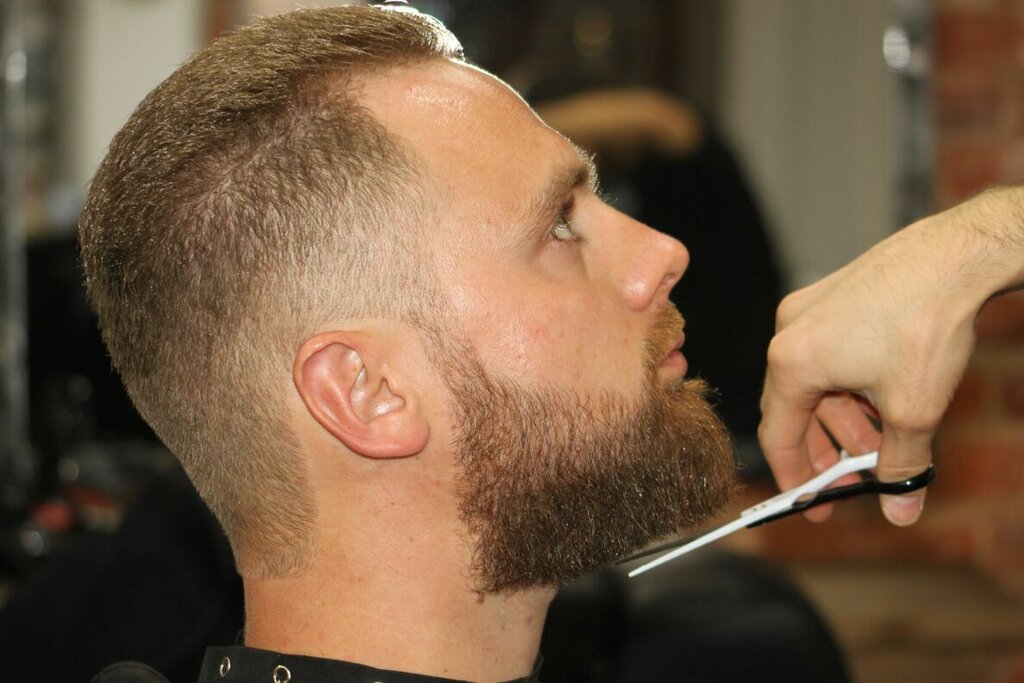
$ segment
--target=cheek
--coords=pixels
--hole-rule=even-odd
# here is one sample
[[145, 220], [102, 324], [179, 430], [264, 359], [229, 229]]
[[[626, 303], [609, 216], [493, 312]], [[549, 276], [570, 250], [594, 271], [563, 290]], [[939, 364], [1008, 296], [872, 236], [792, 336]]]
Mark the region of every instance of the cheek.
[[531, 378], [532, 382], [550, 382], [557, 385], [586, 384], [598, 389], [628, 390], [632, 384], [631, 377], [642, 379], [642, 333], [630, 330], [622, 311], [613, 311], [597, 302], [562, 297], [555, 302], [544, 302], [530, 306], [523, 303], [506, 306], [493, 350], [499, 358], [488, 358], [510, 375]]
[[546, 348], [544, 341], [548, 334], [544, 324], [535, 318], [525, 315], [523, 311], [509, 310], [502, 316], [503, 320], [496, 332], [496, 340], [493, 350], [500, 357], [493, 359], [501, 362], [495, 367], [503, 367], [512, 377], [528, 375], [536, 370], [542, 355], [535, 353], [538, 348]]
[[645, 332], [641, 321], [625, 304], [594, 284], [573, 279], [554, 281], [549, 278], [525, 277], [517, 270], [492, 265], [502, 261], [496, 258], [488, 270], [468, 270], [466, 261], [458, 261], [460, 276], [452, 278], [449, 293], [457, 326], [474, 344], [485, 367], [503, 376], [520, 381], [525, 385], [582, 386], [598, 391], [607, 389], [620, 392], [631, 392], [644, 383], [643, 354]]

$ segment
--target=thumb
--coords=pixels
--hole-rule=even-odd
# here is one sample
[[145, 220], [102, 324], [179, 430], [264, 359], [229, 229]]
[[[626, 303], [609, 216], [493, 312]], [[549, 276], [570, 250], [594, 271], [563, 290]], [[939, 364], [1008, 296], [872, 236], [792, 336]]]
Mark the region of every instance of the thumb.
[[[877, 473], [878, 481], [889, 482], [902, 480], [918, 475], [928, 467], [932, 460], [931, 444], [933, 433], [913, 433], [901, 432], [884, 425], [883, 430], [883, 438], [879, 453], [879, 462]], [[904, 494], [880, 496], [882, 511], [889, 522], [897, 526], [909, 526], [917, 521], [922, 511], [926, 492], [926, 488]]]

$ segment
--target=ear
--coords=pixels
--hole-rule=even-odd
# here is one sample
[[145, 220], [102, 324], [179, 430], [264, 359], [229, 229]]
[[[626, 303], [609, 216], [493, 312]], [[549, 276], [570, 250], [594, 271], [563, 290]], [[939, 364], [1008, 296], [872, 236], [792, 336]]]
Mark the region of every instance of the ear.
[[309, 412], [319, 424], [351, 450], [366, 457], [377, 458], [405, 457], [419, 453], [425, 447], [430, 435], [429, 422], [419, 408], [418, 401], [394, 365], [385, 361], [386, 352], [373, 343], [371, 334], [345, 331], [334, 331], [315, 336], [302, 345], [293, 365], [293, 381]]

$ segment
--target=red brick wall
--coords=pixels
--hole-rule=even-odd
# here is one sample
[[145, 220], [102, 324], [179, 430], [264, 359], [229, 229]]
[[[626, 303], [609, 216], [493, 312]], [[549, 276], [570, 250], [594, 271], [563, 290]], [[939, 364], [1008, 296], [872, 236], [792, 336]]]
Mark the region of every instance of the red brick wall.
[[[1007, 587], [1024, 596], [1024, 294], [1017, 293], [992, 301], [978, 318], [978, 348], [935, 446], [939, 476], [926, 512], [940, 514], [944, 523], [933, 532], [963, 535], [963, 553]], [[949, 207], [992, 184], [1024, 183], [1024, 3], [1017, 0], [939, 0], [936, 5], [935, 57], [936, 192], [939, 208]]]

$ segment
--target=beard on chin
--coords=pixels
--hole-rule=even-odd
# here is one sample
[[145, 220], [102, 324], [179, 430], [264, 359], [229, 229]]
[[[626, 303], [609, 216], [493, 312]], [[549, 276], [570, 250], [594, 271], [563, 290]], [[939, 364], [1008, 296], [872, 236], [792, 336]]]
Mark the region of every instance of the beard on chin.
[[667, 306], [658, 314], [646, 344], [647, 381], [643, 395], [631, 401], [621, 394], [605, 392], [595, 397], [564, 388], [523, 388], [513, 381], [491, 375], [482, 366], [472, 346], [446, 335], [443, 348], [434, 346], [454, 400], [455, 443], [461, 518], [474, 545], [473, 571], [477, 590], [488, 594], [546, 586], [556, 587], [646, 546], [651, 542], [695, 526], [719, 511], [735, 493], [736, 481], [731, 441], [725, 428], [706, 399], [707, 387], [701, 380], [677, 381], [667, 385], [658, 378], [657, 368], [683, 326], [676, 308]]

